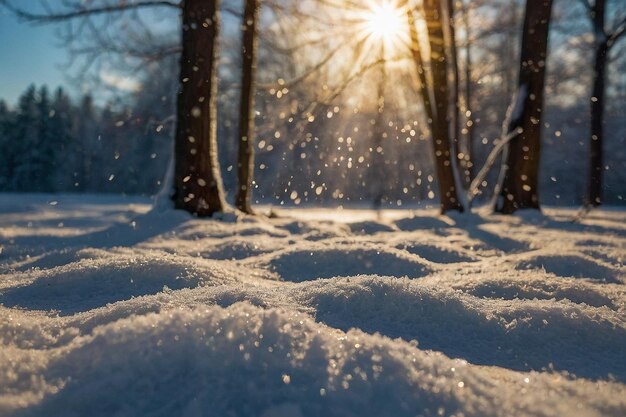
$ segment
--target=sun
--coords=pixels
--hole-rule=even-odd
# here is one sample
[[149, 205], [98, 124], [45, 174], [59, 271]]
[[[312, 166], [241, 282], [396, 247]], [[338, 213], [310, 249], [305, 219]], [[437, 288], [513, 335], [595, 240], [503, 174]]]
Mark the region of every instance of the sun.
[[364, 31], [370, 35], [373, 39], [389, 42], [401, 36], [405, 25], [406, 25], [404, 13], [394, 2], [387, 0], [379, 0], [377, 1], [369, 1], [368, 10], [363, 13], [364, 27]]
[[372, 48], [374, 49], [381, 48], [382, 54], [387, 58], [391, 57], [406, 45], [408, 41], [407, 10], [406, 6], [398, 6], [398, 0], [364, 0], [363, 9], [359, 12], [357, 18], [360, 22], [358, 29], [360, 38], [365, 40], [365, 49]]

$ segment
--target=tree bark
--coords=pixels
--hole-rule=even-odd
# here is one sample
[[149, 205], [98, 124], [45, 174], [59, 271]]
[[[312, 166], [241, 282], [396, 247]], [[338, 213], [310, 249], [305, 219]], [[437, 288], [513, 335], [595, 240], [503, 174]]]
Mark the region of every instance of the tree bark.
[[255, 103], [255, 88], [257, 37], [257, 26], [259, 11], [259, 0], [246, 0], [242, 26], [242, 79], [239, 118], [239, 127], [238, 174], [238, 187], [236, 199], [236, 207], [243, 212], [252, 214], [251, 200], [252, 196], [254, 165]]
[[603, 164], [603, 127], [604, 109], [605, 79], [608, 49], [607, 37], [605, 32], [606, 0], [596, 0], [590, 11], [594, 32], [595, 54], [592, 94], [590, 100], [590, 134], [589, 173], [585, 205], [590, 206], [599, 206], [602, 202]]
[[184, 0], [182, 7], [182, 50], [180, 66], [180, 88], [177, 99], [177, 122], [175, 142], [175, 163], [174, 200], [176, 208], [188, 211], [198, 216], [210, 216], [216, 212], [222, 212], [226, 206], [217, 150], [216, 112], [217, 86], [218, 37], [220, 29], [219, 0]]
[[458, 60], [458, 52], [456, 42], [456, 32], [454, 16], [455, 14], [455, 0], [448, 0], [447, 5], [447, 20], [448, 46], [449, 50], [448, 53], [451, 79], [450, 98], [452, 101], [451, 112], [451, 139], [453, 160], [461, 176], [461, 184], [466, 190], [470, 183], [464, 181], [463, 169], [463, 156], [459, 159], [460, 151], [460, 122], [461, 118], [460, 85], [460, 78]]
[[604, 108], [605, 82], [606, 65], [608, 50], [606, 42], [599, 42], [595, 54], [594, 73], [593, 90], [590, 102], [591, 110], [590, 148], [589, 159], [590, 164], [589, 169], [589, 180], [585, 204], [589, 206], [600, 206], [602, 202], [603, 174], [603, 130]]
[[453, 169], [453, 165], [456, 161], [456, 155], [451, 155], [449, 104], [448, 68], [445, 43], [444, 30], [444, 20], [445, 16], [443, 0], [424, 0], [423, 4], [430, 48], [430, 62], [432, 77], [432, 103], [431, 107], [433, 116], [430, 122], [431, 134], [432, 132], [436, 167], [439, 187], [440, 207], [442, 213], [452, 210], [463, 212], [463, 207], [460, 203]]
[[508, 132], [520, 131], [507, 147], [501, 173], [502, 182], [498, 185], [495, 211], [509, 215], [519, 209], [540, 209], [538, 185], [544, 94], [545, 73], [550, 19], [552, 8], [552, 0], [527, 0], [522, 40], [517, 100], [512, 110]]
[[469, 187], [476, 175], [476, 167], [473, 160], [474, 154], [473, 150], [475, 139], [475, 126], [472, 101], [473, 92], [472, 87], [472, 77], [471, 38], [471, 28], [469, 20], [469, 5], [464, 3], [463, 12], [463, 17], [464, 27], [466, 34], [465, 69], [465, 98], [466, 134], [465, 153], [462, 165], [465, 184]]

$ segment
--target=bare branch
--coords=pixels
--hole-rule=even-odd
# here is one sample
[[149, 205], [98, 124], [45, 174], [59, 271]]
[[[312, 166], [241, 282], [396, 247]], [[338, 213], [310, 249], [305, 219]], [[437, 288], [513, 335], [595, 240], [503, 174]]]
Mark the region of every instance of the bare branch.
[[468, 188], [466, 196], [468, 204], [471, 204], [474, 199], [478, 194], [484, 180], [496, 161], [497, 158], [504, 149], [506, 145], [523, 132], [523, 128], [519, 128], [510, 132], [505, 136], [499, 140], [499, 142], [492, 150], [488, 156], [485, 163]]
[[307, 78], [315, 73], [328, 63], [346, 44], [342, 42], [336, 47], [332, 50], [311, 68], [307, 70], [298, 76], [290, 80], [283, 84], [279, 85], [271, 84], [260, 85], [257, 87], [262, 89], [275, 88], [289, 88]]
[[0, 0], [0, 4], [22, 19], [30, 22], [39, 23], [51, 23], [70, 20], [77, 18], [102, 14], [115, 13], [131, 10], [135, 10], [145, 8], [164, 7], [180, 9], [180, 3], [178, 2], [163, 0], [150, 0], [134, 3], [121, 2], [118, 4], [92, 8], [77, 6], [67, 12], [52, 13], [42, 14], [32, 13], [13, 5], [7, 0]]
[[609, 49], [626, 33], [626, 16], [624, 16], [624, 17], [615, 30], [610, 34], [609, 35], [607, 41], [607, 45]]

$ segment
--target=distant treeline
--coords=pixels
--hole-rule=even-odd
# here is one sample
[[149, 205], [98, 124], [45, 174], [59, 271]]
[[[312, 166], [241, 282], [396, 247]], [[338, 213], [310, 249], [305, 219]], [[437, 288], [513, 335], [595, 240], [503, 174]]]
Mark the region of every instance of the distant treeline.
[[38, 88], [32, 85], [22, 94], [15, 109], [10, 109], [4, 102], [0, 102], [0, 190], [17, 192], [114, 192], [151, 194], [157, 190], [168, 158], [168, 141], [166, 132], [120, 105], [109, 105], [98, 109], [90, 95], [85, 95], [74, 103], [61, 87], [50, 93], [46, 86]]
[[[72, 100], [61, 88], [51, 92], [45, 87], [30, 86], [21, 96], [16, 105], [10, 107], [0, 100], [0, 192], [66, 192], [152, 194], [158, 191], [168, 165], [171, 150], [175, 78], [164, 72], [157, 79], [145, 78], [143, 91], [99, 107], [89, 94]], [[414, 131], [400, 123], [390, 128], [381, 170], [371, 163], [373, 137], [369, 131], [370, 114], [328, 110], [334, 116], [320, 118], [309, 124], [306, 132], [298, 132], [293, 125], [268, 115], [280, 112], [282, 100], [260, 93], [258, 101], [263, 114], [258, 116], [258, 124], [255, 201], [279, 204], [355, 204], [369, 205], [374, 197], [371, 183], [382, 183], [385, 205], [395, 206], [426, 202], [436, 205], [436, 182], [428, 140], [418, 128]], [[584, 139], [587, 130], [583, 117], [586, 113], [585, 102], [571, 106], [548, 105], [542, 169], [541, 193], [546, 204], [574, 205], [581, 202], [585, 176], [587, 144]], [[626, 172], [623, 164], [626, 159], [626, 126], [618, 115], [626, 109], [622, 102], [612, 102], [609, 107], [609, 116], [606, 159], [606, 201], [610, 204], [622, 204], [626, 195]], [[221, 95], [218, 124], [221, 164], [227, 189], [233, 189], [236, 181], [236, 103], [232, 89], [224, 84]], [[496, 114], [497, 102], [477, 110], [477, 114], [487, 123]], [[476, 145], [480, 160], [491, 149], [492, 143], [485, 140]]]
[[[12, 107], [0, 104], [0, 191], [155, 193], [160, 187], [171, 155], [176, 117], [182, 128], [176, 129], [179, 202], [205, 207], [208, 200], [217, 212], [224, 206], [219, 177], [231, 203], [235, 190], [253, 191], [252, 202], [283, 204], [350, 204], [396, 206], [447, 200], [447, 209], [456, 209], [466, 189], [484, 203], [499, 189], [500, 201], [517, 208], [541, 204], [578, 205], [588, 203], [624, 204], [626, 196], [626, 24], [626, 1], [585, 2], [526, 0], [492, 0], [477, 2], [425, 2], [407, 13], [391, 10], [399, 22], [406, 19], [406, 33], [388, 48], [352, 14], [360, 9], [366, 22], [379, 12], [374, 2], [321, 2], [312, 14], [309, 2], [298, 0], [223, 2], [222, 31], [191, 41], [194, 24], [182, 25], [183, 12], [195, 19], [194, 5], [218, 4], [201, 0], [181, 2], [128, 2], [64, 0], [43, 13], [16, 0], [6, 2], [18, 17], [31, 23], [68, 25], [60, 36], [78, 65], [75, 76], [93, 88], [97, 106], [89, 96], [68, 98], [64, 92], [30, 87]], [[214, 46], [198, 48], [212, 51], [218, 73], [194, 82], [192, 74], [213, 68], [203, 57], [199, 66], [180, 55], [202, 41]], [[123, 95], [106, 105], [97, 91], [100, 85]], [[91, 17], [110, 15], [101, 27], [92, 25]], [[238, 185], [237, 170], [255, 174]], [[264, 14], [257, 31], [252, 29], [260, 6]], [[512, 127], [519, 127], [533, 144], [514, 139], [522, 134]], [[507, 186], [497, 187], [500, 172], [506, 173]], [[540, 31], [525, 24], [526, 16], [540, 26]], [[70, 30], [81, 21], [87, 32]], [[133, 91], [118, 80], [132, 79]], [[517, 104], [509, 114], [518, 116], [507, 121], [509, 104]], [[428, 33], [418, 34], [421, 19]], [[517, 135], [506, 142], [504, 130]], [[209, 83], [216, 90], [198, 92]], [[245, 159], [237, 159], [240, 142]], [[530, 18], [538, 10], [545, 15]]]

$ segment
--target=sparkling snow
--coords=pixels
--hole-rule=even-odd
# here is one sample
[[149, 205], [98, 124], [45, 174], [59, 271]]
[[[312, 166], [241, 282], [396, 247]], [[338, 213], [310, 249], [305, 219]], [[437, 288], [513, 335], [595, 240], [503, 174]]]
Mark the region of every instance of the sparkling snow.
[[626, 407], [626, 211], [614, 209], [593, 211], [580, 223], [572, 222], [575, 210], [547, 209], [545, 215], [526, 213], [510, 217], [483, 214], [439, 216], [433, 211], [390, 210], [378, 215], [366, 210], [282, 209], [279, 218], [257, 218], [227, 214], [220, 220], [201, 220], [160, 207], [152, 211], [148, 200], [114, 197], [0, 194], [0, 416], [266, 416], [625, 416]]

